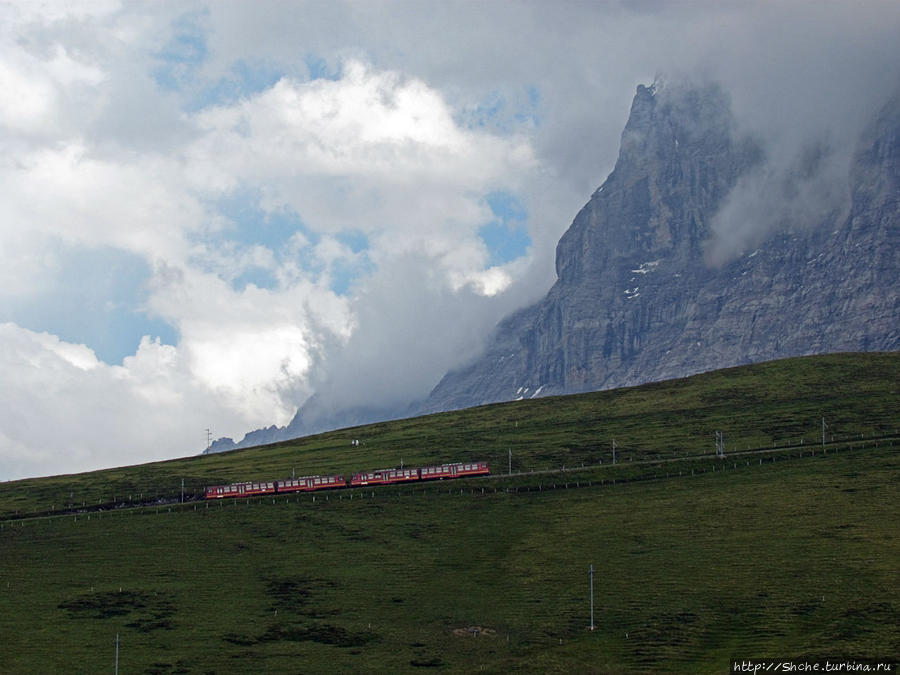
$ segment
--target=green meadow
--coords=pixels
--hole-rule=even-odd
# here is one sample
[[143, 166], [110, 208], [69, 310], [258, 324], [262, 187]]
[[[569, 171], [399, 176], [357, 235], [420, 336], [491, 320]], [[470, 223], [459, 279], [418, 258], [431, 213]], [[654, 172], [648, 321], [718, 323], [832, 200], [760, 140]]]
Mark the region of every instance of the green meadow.
[[[897, 354], [843, 354], [760, 364], [629, 389], [516, 402], [348, 429], [259, 448], [83, 474], [0, 483], [0, 673], [113, 673], [117, 635], [120, 673], [537, 672], [727, 673], [732, 660], [754, 658], [896, 658], [900, 651], [900, 457], [897, 452], [899, 360]], [[495, 475], [487, 478], [213, 502], [193, 499], [210, 483], [291, 476], [463, 460], [488, 460]], [[715, 431], [725, 433], [726, 458], [715, 458]], [[589, 568], [593, 567], [594, 630], [590, 630]]]

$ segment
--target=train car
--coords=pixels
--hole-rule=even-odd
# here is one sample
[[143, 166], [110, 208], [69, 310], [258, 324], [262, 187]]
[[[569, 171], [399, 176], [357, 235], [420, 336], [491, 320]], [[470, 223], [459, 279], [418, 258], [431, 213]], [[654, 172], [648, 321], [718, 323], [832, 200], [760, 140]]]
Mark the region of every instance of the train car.
[[276, 489], [278, 493], [302, 492], [328, 489], [343, 488], [347, 486], [346, 478], [342, 475], [335, 475], [331, 476], [310, 476], [291, 479], [276, 482]]
[[469, 463], [455, 463], [426, 467], [420, 469], [421, 480], [437, 480], [448, 479], [466, 476], [485, 475], [491, 474], [487, 462], [471, 462]]
[[359, 486], [402, 483], [420, 480], [419, 469], [383, 469], [370, 472], [362, 472], [354, 473], [349, 484], [354, 487]]
[[234, 484], [217, 486], [206, 487], [205, 499], [237, 498], [265, 494], [276, 494], [275, 482], [243, 482]]

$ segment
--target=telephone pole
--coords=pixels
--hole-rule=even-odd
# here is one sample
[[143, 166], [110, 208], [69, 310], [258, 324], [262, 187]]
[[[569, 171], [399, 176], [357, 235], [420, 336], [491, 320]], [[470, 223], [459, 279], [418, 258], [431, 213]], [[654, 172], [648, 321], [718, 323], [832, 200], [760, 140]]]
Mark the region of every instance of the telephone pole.
[[591, 631], [595, 630], [594, 617], [594, 604], [593, 581], [593, 577], [594, 573], [593, 566], [591, 563], [589, 571], [590, 583], [590, 629]]
[[207, 436], [207, 451], [210, 449], [211, 445], [211, 431], [208, 427], [206, 430]]
[[612, 441], [612, 463], [615, 464], [616, 462], [616, 443], [614, 438]]

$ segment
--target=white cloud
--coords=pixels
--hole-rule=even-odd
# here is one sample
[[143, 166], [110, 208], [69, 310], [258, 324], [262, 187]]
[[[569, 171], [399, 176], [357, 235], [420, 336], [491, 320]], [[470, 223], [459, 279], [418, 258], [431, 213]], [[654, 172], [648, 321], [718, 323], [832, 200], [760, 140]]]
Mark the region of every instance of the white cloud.
[[90, 149], [78, 141], [19, 155], [14, 165], [5, 167], [1, 186], [3, 229], [9, 231], [38, 231], [54, 235], [66, 243], [90, 246], [112, 246], [153, 259], [158, 257], [181, 259], [187, 254], [186, 236], [203, 222], [203, 207], [177, 183], [177, 169], [170, 161], [150, 156], [133, 161], [112, 160], [93, 156]]
[[[611, 168], [634, 87], [660, 70], [703, 71], [728, 81], [744, 126], [771, 139], [785, 138], [806, 119], [837, 138], [869, 109], [873, 83], [896, 74], [899, 10], [885, 2], [810, 8], [772, 4], [758, 9], [702, 3], [688, 7], [518, 3], [129, 3], [7, 2], [0, 10], [0, 250], [0, 333], [0, 364], [11, 385], [0, 388], [0, 478], [168, 457], [198, 449], [206, 426], [224, 436], [283, 421], [315, 390], [335, 405], [370, 403], [376, 395], [398, 401], [423, 394], [445, 370], [475, 352], [500, 316], [545, 292], [552, 281], [554, 245], [578, 209]], [[59, 260], [98, 248], [125, 251], [146, 266], [148, 277], [128, 309], [173, 326], [176, 345], [145, 337], [117, 367], [103, 362], [92, 345], [58, 339], [40, 324], [8, 324], [6, 306], [45, 306], [54, 289], [79, 282]], [[486, 195], [506, 191], [522, 203], [530, 246], [527, 257], [496, 267], [478, 229], [494, 219]], [[280, 75], [224, 97], [214, 93], [243, 64]], [[263, 215], [254, 219], [221, 204], [242, 198]], [[296, 231], [274, 235], [265, 218], [295, 224]], [[174, 87], [159, 87], [161, 65], [170, 67]], [[191, 63], [173, 52], [180, 36]], [[360, 235], [357, 246], [347, 245], [347, 232]]]
[[[179, 348], [144, 338], [134, 356], [125, 359], [122, 366], [112, 366], [99, 362], [87, 346], [67, 343], [45, 333], [36, 333], [8, 323], [0, 324], [0, 369], [4, 374], [0, 423], [0, 475], [5, 479], [38, 474], [61, 473], [189, 455], [203, 445], [203, 430], [208, 427], [222, 434], [236, 435], [278, 411], [262, 409], [279, 401], [272, 389], [275, 378], [250, 382], [231, 372], [228, 382], [203, 368], [226, 368], [230, 356], [239, 373], [247, 373], [246, 359], [234, 353], [218, 354], [216, 360], [195, 362]], [[251, 334], [231, 344], [234, 349], [243, 348], [250, 354], [266, 354], [266, 341], [289, 342], [294, 338], [290, 331], [272, 331], [261, 340]], [[273, 367], [261, 355], [255, 364], [264, 369]]]
[[7, 61], [0, 63], [0, 88], [6, 93], [0, 100], [0, 125], [12, 130], [30, 134], [49, 130], [57, 125], [57, 96], [53, 84], [27, 66]]
[[453, 213], [458, 222], [484, 216], [474, 192], [516, 180], [521, 173], [534, 167], [534, 158], [528, 143], [524, 138], [502, 138], [458, 127], [441, 95], [418, 80], [402, 78], [395, 72], [378, 72], [358, 61], [347, 62], [341, 79], [304, 82], [282, 79], [270, 89], [235, 104], [203, 111], [196, 120], [204, 133], [188, 150], [191, 176], [199, 187], [223, 192], [248, 183], [261, 185], [265, 195], [263, 206], [271, 211], [290, 207], [315, 231], [332, 232], [347, 229], [375, 230], [406, 225], [407, 231], [423, 224], [422, 210], [430, 210], [430, 220], [443, 220]]

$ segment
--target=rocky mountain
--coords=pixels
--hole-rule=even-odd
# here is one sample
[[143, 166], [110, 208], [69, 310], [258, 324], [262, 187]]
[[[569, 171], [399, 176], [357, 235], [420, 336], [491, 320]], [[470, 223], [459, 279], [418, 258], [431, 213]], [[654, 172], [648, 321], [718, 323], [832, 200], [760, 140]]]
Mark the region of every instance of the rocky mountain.
[[[471, 363], [445, 375], [426, 400], [403, 410], [361, 409], [322, 416], [314, 397], [287, 427], [253, 431], [237, 447], [281, 440], [331, 428], [515, 399], [628, 386], [742, 364], [813, 353], [900, 349], [900, 240], [900, 94], [883, 109], [860, 140], [848, 171], [827, 145], [810, 144], [787, 171], [773, 173], [760, 143], [738, 133], [727, 94], [718, 86], [657, 85], [637, 87], [614, 170], [578, 214], [557, 245], [556, 262], [557, 280], [543, 300], [500, 321], [485, 353]], [[212, 449], [236, 447], [228, 438]]]
[[[557, 246], [557, 281], [543, 300], [500, 322], [487, 353], [476, 361], [445, 376], [417, 412], [439, 411], [519, 398], [620, 387], [753, 362], [814, 353], [900, 348], [900, 304], [898, 298], [900, 216], [900, 97], [892, 99], [862, 139], [852, 163], [846, 195], [829, 195], [800, 209], [791, 207], [816, 195], [808, 186], [822, 183], [831, 159], [827, 148], [812, 145], [783, 180], [763, 180], [765, 156], [753, 139], [738, 139], [727, 96], [717, 87], [639, 87], [622, 137], [620, 155], [612, 173], [581, 210]], [[786, 207], [742, 209], [737, 194]], [[741, 232], [745, 250], [728, 252], [729, 226]], [[757, 236], [747, 224], [716, 219], [759, 219]]]

